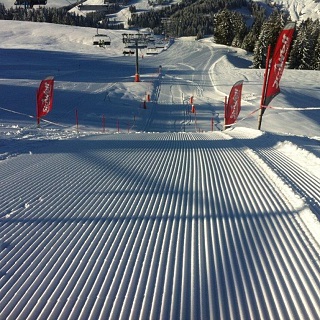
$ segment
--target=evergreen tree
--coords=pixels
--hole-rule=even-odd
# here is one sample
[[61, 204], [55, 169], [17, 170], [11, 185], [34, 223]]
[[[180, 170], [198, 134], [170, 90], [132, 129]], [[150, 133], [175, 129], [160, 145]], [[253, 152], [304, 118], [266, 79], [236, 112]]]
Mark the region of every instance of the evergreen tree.
[[239, 13], [225, 9], [218, 12], [215, 16], [215, 26], [214, 33], [215, 41], [220, 44], [240, 46], [243, 40], [246, 30], [246, 28], [242, 17]]
[[312, 55], [310, 69], [317, 69], [316, 65], [316, 61], [320, 59], [319, 45], [320, 35], [320, 22], [318, 18], [317, 20], [313, 21], [311, 21], [311, 32], [312, 44], [311, 53]]
[[317, 39], [314, 52], [314, 56], [313, 67], [314, 70], [319, 70], [320, 72], [320, 34], [319, 34]]
[[311, 19], [306, 19], [308, 20], [302, 22], [298, 27], [296, 31], [296, 35], [293, 41], [290, 53], [288, 62], [289, 64], [289, 68], [302, 69], [310, 70], [315, 68], [315, 62], [318, 58], [316, 53], [317, 49], [317, 45], [319, 34], [319, 27], [318, 22], [314, 23]]
[[246, 24], [245, 23], [243, 18], [241, 14], [235, 11], [232, 11], [231, 14], [232, 25], [233, 33], [234, 36], [232, 42], [232, 46], [237, 47], [241, 47], [243, 40], [247, 32]]
[[231, 31], [232, 23], [230, 20], [229, 10], [225, 9], [218, 12], [215, 16], [215, 28], [214, 32], [215, 42], [226, 45], [231, 45], [233, 38]]
[[242, 42], [241, 47], [243, 49], [250, 52], [253, 52], [256, 40], [258, 37], [258, 35], [254, 33], [255, 32], [251, 29], [245, 36]]
[[262, 26], [260, 34], [258, 40], [255, 44], [254, 50], [253, 65], [256, 68], [265, 68], [266, 58], [269, 44], [273, 50], [279, 35], [284, 25], [284, 21], [281, 15], [276, 11], [274, 11], [267, 20]]
[[6, 11], [5, 7], [1, 2], [0, 5], [0, 20], [5, 20], [6, 16]]
[[298, 66], [300, 62], [302, 54], [302, 48], [303, 46], [301, 40], [302, 40], [301, 35], [302, 34], [298, 31], [296, 31], [296, 35], [293, 39], [288, 59], [288, 64], [289, 68], [294, 69], [296, 69]]
[[304, 29], [301, 32], [303, 40], [303, 45], [301, 49], [301, 57], [300, 62], [298, 66], [298, 69], [306, 69], [306, 70], [310, 69], [312, 62], [312, 53], [313, 47], [312, 49], [313, 44], [313, 40], [310, 33], [309, 23], [307, 21]]

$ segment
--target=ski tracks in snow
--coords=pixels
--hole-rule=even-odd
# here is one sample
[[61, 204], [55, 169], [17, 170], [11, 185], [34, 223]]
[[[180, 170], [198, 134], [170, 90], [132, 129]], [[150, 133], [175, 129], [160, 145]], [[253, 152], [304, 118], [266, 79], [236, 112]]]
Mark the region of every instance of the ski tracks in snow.
[[[206, 133], [146, 133], [94, 136], [81, 139], [57, 142], [56, 153], [52, 152], [22, 156], [2, 163], [1, 207], [1, 289], [0, 316], [9, 319], [37, 319], [52, 318], [75, 319], [254, 319], [261, 318], [280, 319], [316, 319], [320, 316], [317, 308], [319, 285], [319, 247], [306, 236], [307, 227], [298, 223], [300, 208], [288, 202], [288, 192], [281, 189], [270, 177], [270, 170], [257, 162], [256, 155], [261, 156], [261, 151], [252, 141], [249, 147], [224, 132]], [[275, 155], [266, 150], [264, 162]], [[283, 166], [281, 158], [272, 160]]]

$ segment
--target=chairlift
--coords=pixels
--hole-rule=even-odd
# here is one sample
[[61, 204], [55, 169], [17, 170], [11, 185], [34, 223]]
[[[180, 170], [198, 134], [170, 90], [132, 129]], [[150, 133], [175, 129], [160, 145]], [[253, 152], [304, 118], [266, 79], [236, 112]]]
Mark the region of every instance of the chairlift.
[[130, 55], [130, 56], [135, 54], [135, 52], [136, 51], [132, 50], [126, 46], [123, 51], [123, 54], [126, 55]]
[[27, 8], [33, 8], [34, 5], [45, 5], [47, 4], [47, 0], [16, 0], [14, 4], [14, 5], [18, 6], [19, 5], [24, 5], [26, 9]]
[[111, 40], [109, 36], [105, 34], [98, 34], [93, 37], [93, 45], [101, 47], [104, 47], [111, 44]]
[[95, 36], [93, 36], [93, 45], [101, 47], [103, 47], [107, 46], [111, 44], [111, 38], [106, 34], [99, 34], [99, 22], [97, 25], [97, 32]]
[[147, 44], [145, 43], [134, 42], [130, 42], [129, 44], [128, 42], [127, 48], [132, 49], [138, 48], [139, 49], [143, 49], [147, 48]]
[[157, 55], [159, 53], [156, 47], [149, 47], [147, 50], [146, 54], [149, 55]]
[[123, 50], [123, 54], [125, 55], [129, 55], [130, 56], [135, 54], [135, 51], [131, 49], [126, 45]]
[[136, 48], [140, 49], [144, 49], [147, 48], [148, 39], [150, 35], [150, 34], [141, 33], [137, 33], [131, 34], [124, 33], [122, 34], [123, 38], [123, 43], [125, 43], [127, 48], [132, 49], [136, 49]]

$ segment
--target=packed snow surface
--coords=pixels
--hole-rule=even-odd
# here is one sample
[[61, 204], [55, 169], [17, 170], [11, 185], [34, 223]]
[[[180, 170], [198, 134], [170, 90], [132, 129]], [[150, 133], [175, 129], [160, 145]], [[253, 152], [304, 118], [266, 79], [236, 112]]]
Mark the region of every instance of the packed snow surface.
[[[189, 38], [172, 40], [158, 55], [149, 56], [146, 49], [139, 52], [140, 82], [135, 82], [135, 56], [123, 56], [122, 31], [106, 31], [112, 40], [109, 48], [98, 48], [91, 45], [96, 29], [33, 23], [0, 21], [0, 256], [0, 319], [319, 319], [320, 261], [320, 118], [319, 71], [285, 70], [280, 84], [281, 92], [272, 102], [273, 109], [267, 109], [263, 118], [262, 131], [256, 130], [264, 70], [250, 69], [251, 57], [243, 50], [216, 45], [210, 38], [199, 41]], [[37, 128], [35, 118], [35, 94], [41, 80], [48, 76], [55, 76], [54, 107]], [[223, 103], [233, 84], [244, 79], [241, 111], [238, 124], [223, 132]], [[189, 99], [193, 95], [196, 113], [190, 113]]]

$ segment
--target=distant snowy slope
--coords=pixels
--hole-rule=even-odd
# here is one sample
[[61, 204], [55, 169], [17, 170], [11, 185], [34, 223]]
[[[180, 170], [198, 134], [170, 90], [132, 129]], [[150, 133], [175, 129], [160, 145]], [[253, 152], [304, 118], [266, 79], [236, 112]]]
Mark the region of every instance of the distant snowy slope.
[[292, 20], [294, 21], [298, 21], [305, 20], [309, 18], [315, 20], [320, 18], [320, 2], [315, 0], [302, 0], [304, 1], [298, 0], [276, 0], [273, 2], [278, 5], [283, 9], [287, 10], [290, 14]]
[[122, 40], [121, 33], [110, 30], [108, 30], [108, 35], [111, 37], [112, 45], [106, 50], [93, 46], [93, 37], [96, 33], [96, 28], [73, 27], [59, 24], [53, 24], [16, 21], [8, 21], [0, 20], [1, 40], [0, 48], [18, 48], [42, 50], [55, 51], [61, 51], [96, 54], [101, 55], [107, 53], [108, 55], [117, 54], [121, 54], [123, 45]]
[[[293, 20], [297, 21], [300, 20], [305, 20], [308, 18], [316, 19], [320, 17], [320, 5], [319, 1], [311, 0], [274, 0], [273, 2], [280, 6], [289, 12]], [[46, 7], [60, 7], [69, 5], [71, 3], [75, 3], [78, 1], [72, 0], [48, 0]], [[134, 1], [134, 5], [139, 9], [147, 9], [151, 7], [148, 4], [148, 0], [138, 0]], [[6, 8], [14, 7], [15, 0], [0, 0], [0, 3], [4, 4]], [[88, 0], [83, 3], [86, 4], [97, 5], [104, 4], [104, 0]], [[257, 2], [261, 2], [261, 0], [252, 0]]]

